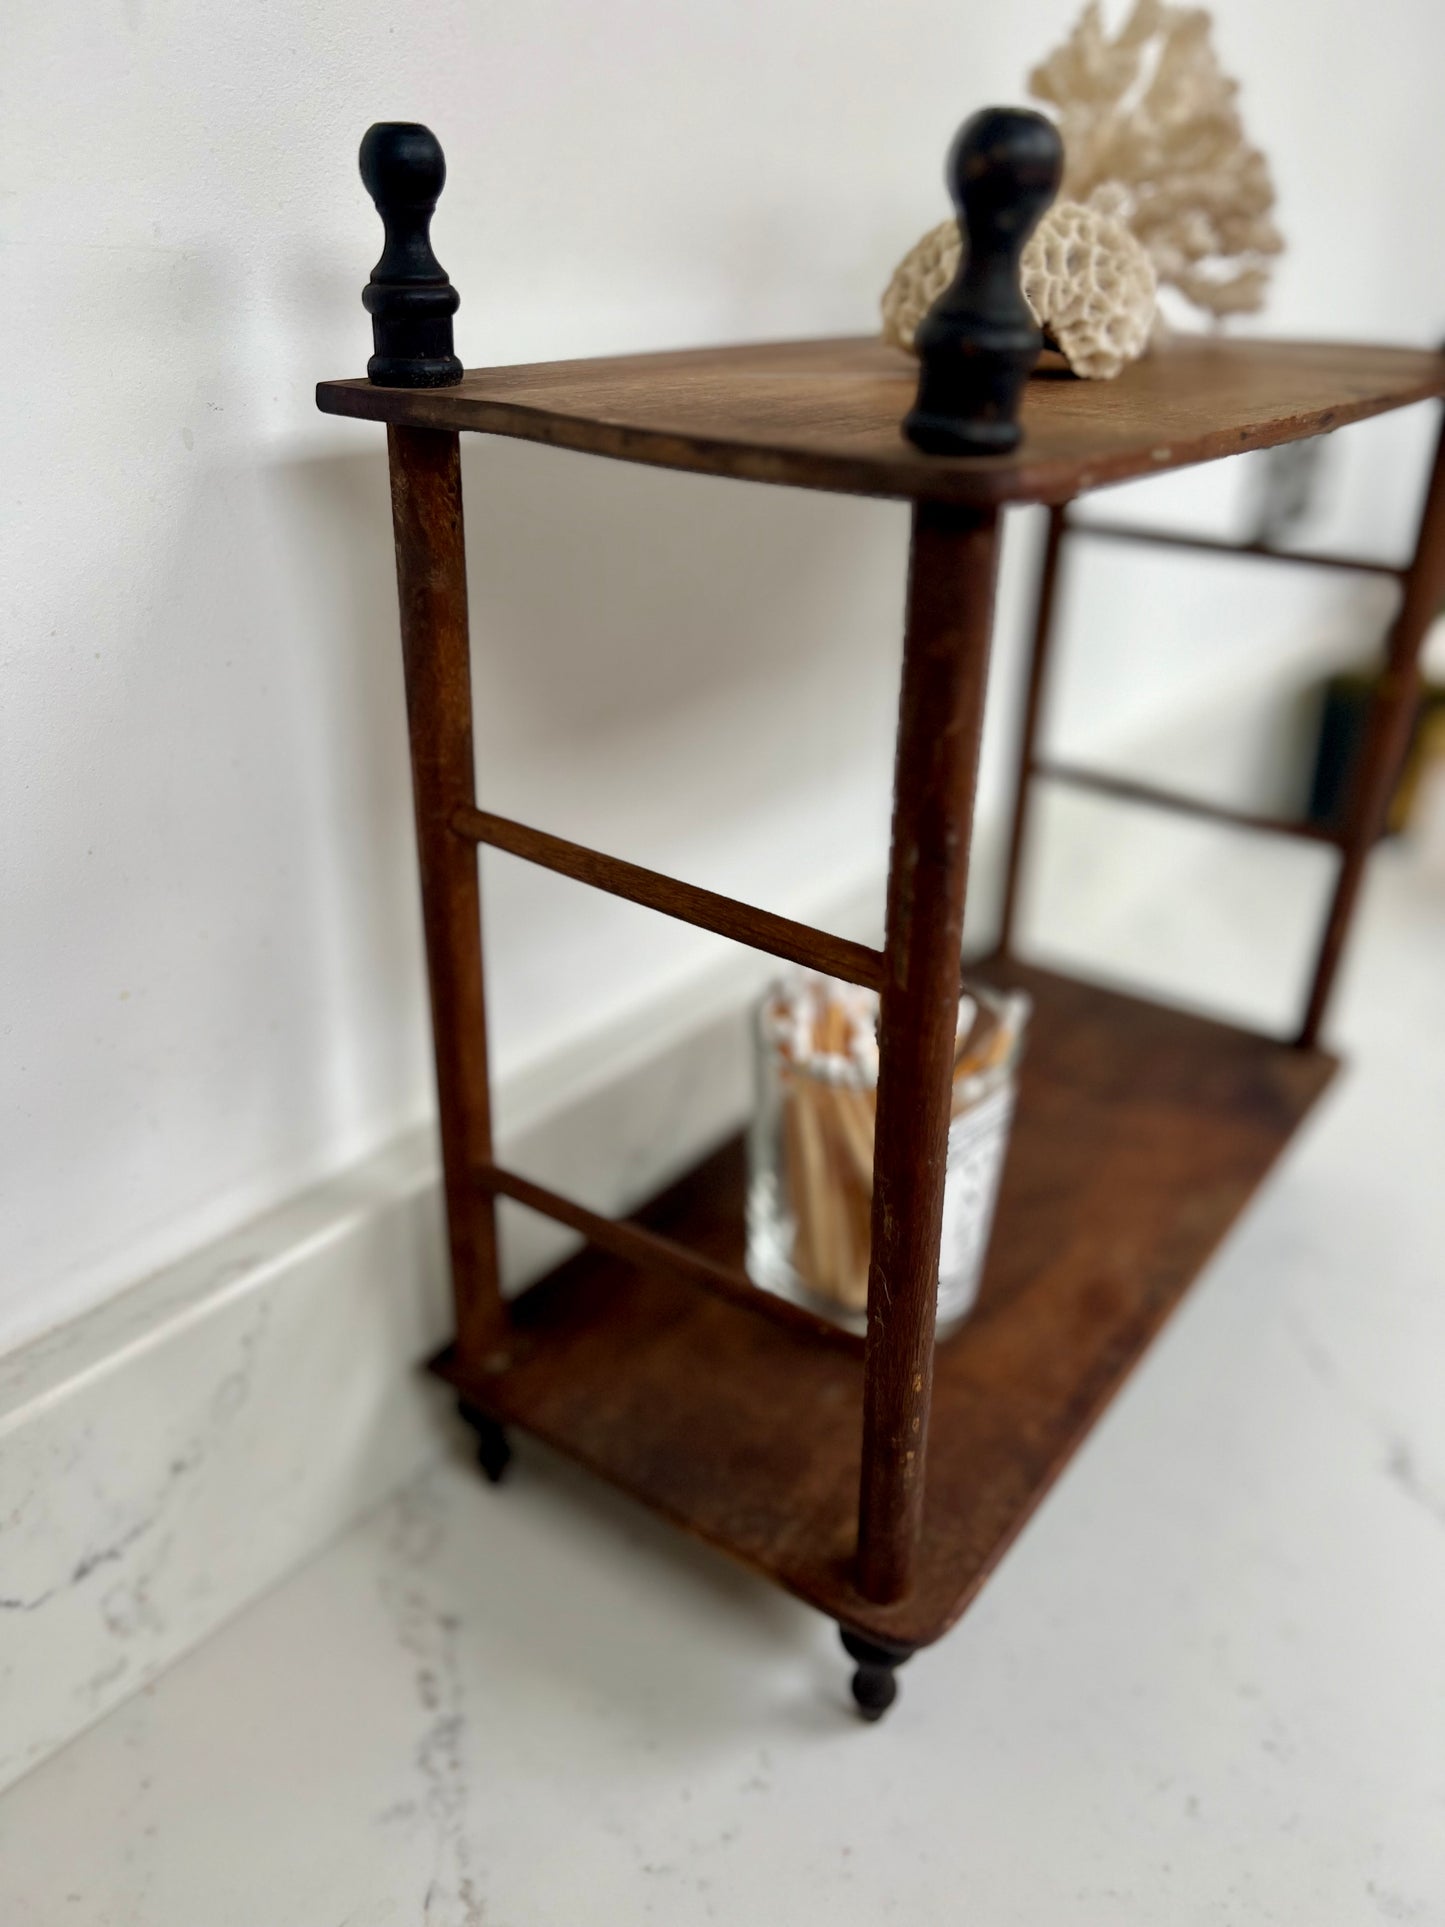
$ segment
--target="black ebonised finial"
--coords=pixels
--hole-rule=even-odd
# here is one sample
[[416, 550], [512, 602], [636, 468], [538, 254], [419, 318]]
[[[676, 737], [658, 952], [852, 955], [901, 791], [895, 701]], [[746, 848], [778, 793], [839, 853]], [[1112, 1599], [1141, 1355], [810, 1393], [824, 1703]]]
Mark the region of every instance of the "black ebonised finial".
[[427, 127], [413, 123], [376, 123], [365, 133], [359, 155], [361, 177], [383, 221], [386, 243], [362, 298], [373, 318], [374, 353], [367, 366], [373, 384], [402, 387], [436, 387], [460, 382], [464, 370], [453, 352], [452, 318], [460, 299], [432, 250], [429, 225], [447, 175], [440, 143]]
[[999, 454], [1013, 449], [1022, 437], [1016, 418], [1023, 387], [1044, 344], [1019, 286], [1019, 260], [1025, 241], [1056, 194], [1062, 170], [1063, 146], [1054, 123], [1027, 109], [993, 108], [974, 114], [959, 132], [949, 153], [946, 176], [966, 241], [959, 274], [920, 323], [915, 340], [922, 368], [915, 404], [902, 426], [907, 437], [924, 451], [941, 454]]

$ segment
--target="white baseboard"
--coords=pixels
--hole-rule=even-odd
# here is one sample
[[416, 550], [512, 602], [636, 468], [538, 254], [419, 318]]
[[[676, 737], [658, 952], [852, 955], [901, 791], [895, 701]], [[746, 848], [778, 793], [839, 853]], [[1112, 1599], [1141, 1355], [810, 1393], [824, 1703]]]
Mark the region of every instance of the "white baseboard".
[[413, 1368], [446, 1329], [436, 1158], [427, 1134], [418, 1133], [0, 1362], [0, 1785], [13, 1780], [155, 1675], [436, 1454], [442, 1404]]
[[[0, 1787], [12, 1782], [174, 1661], [442, 1451], [453, 1426], [448, 1399], [420, 1368], [451, 1331], [434, 1135], [423, 1129], [0, 1361]], [[750, 1100], [746, 1013], [773, 963], [743, 952], [554, 1063], [537, 1065], [497, 1093], [501, 1152], [526, 1173], [608, 1212], [626, 1211], [739, 1127]], [[503, 1214], [504, 1271], [513, 1287], [556, 1262], [577, 1241], [560, 1228], [506, 1205]], [[847, 935], [875, 937], [882, 883], [867, 877], [844, 897], [810, 907], [817, 920]]]

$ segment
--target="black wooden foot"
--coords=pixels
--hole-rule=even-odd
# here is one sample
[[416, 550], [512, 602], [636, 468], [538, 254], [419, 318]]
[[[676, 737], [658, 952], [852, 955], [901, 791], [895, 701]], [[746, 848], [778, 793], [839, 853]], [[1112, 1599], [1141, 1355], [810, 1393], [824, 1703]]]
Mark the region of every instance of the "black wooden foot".
[[850, 1684], [861, 1718], [871, 1722], [880, 1720], [897, 1697], [896, 1669], [910, 1657], [915, 1648], [867, 1640], [840, 1626], [841, 1641], [845, 1650], [857, 1665]]
[[477, 1443], [477, 1459], [488, 1481], [495, 1485], [501, 1482], [512, 1459], [512, 1452], [504, 1427], [464, 1398], [457, 1402], [459, 1415], [475, 1434]]

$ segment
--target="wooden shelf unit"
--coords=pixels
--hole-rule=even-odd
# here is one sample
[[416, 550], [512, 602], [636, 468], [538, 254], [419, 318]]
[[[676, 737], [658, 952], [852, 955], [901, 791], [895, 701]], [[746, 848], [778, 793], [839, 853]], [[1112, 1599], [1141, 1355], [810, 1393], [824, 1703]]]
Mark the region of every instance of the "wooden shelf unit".
[[[1066, 537], [1164, 539], [1213, 550], [1230, 544], [1071, 523], [1065, 506], [1102, 484], [1300, 438], [1445, 393], [1445, 356], [1385, 347], [1178, 338], [1106, 384], [1036, 375], [1023, 398], [1021, 445], [990, 456], [922, 454], [899, 433], [917, 371], [877, 341], [804, 341], [458, 373], [435, 317], [456, 300], [440, 271], [384, 278], [395, 224], [425, 227], [433, 204], [413, 189], [425, 171], [440, 190], [440, 153], [422, 128], [387, 129], [416, 171], [388, 204], [385, 158], [362, 163], [390, 236], [368, 295], [379, 343], [371, 379], [321, 383], [323, 411], [387, 423], [418, 840], [458, 1336], [435, 1368], [457, 1388], [492, 1476], [506, 1464], [505, 1425], [530, 1431], [837, 1619], [855, 1661], [858, 1704], [874, 1718], [893, 1699], [893, 1668], [955, 1621], [1304, 1117], [1334, 1068], [1317, 1041], [1368, 852], [1378, 834], [1416, 710], [1420, 640], [1445, 594], [1445, 443], [1438, 444], [1413, 559], [1403, 570], [1348, 558], [1235, 553], [1398, 574], [1402, 590], [1384, 679], [1348, 812], [1327, 834], [1045, 762], [1037, 748]], [[692, 473], [909, 500], [913, 505], [885, 945], [873, 951], [496, 816], [476, 805], [458, 435], [492, 433]], [[762, 949], [879, 989], [881, 1058], [868, 1332], [861, 1342], [751, 1286], [743, 1266], [741, 1148], [720, 1152], [631, 1223], [611, 1223], [495, 1164], [491, 1139], [477, 855], [482, 842]], [[1034, 777], [1086, 782], [1124, 800], [1211, 816], [1242, 829], [1311, 836], [1337, 848], [1339, 872], [1307, 1008], [1297, 1036], [1284, 1043], [1028, 968], [1008, 955]], [[935, 1354], [933, 1314], [962, 917], [1002, 510], [1048, 503], [998, 976], [1036, 997], [1016, 1122], [979, 1310]], [[580, 1230], [592, 1247], [508, 1306], [497, 1286], [496, 1197], [511, 1196]], [[403, 294], [421, 287], [419, 386], [394, 385], [406, 336]]]

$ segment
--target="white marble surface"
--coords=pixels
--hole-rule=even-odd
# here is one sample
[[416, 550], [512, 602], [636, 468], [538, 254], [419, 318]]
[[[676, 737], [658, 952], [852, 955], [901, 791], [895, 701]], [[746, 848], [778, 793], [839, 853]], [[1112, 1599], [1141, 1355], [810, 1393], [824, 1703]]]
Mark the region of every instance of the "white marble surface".
[[447, 1434], [443, 1402], [414, 1368], [449, 1326], [431, 1134], [418, 1133], [0, 1362], [0, 1786], [22, 1773], [154, 1676], [436, 1456]]
[[[0, 1919], [9, 1927], [521, 1927], [607, 1923], [976, 1921], [995, 1927], [1445, 1922], [1445, 1222], [1445, 864], [1387, 853], [1376, 871], [1337, 1029], [1355, 1061], [955, 1634], [909, 1666], [899, 1707], [879, 1729], [845, 1715], [845, 1668], [827, 1625], [523, 1440], [511, 1484], [494, 1493], [462, 1462], [436, 1464], [328, 1551], [0, 1799]], [[1188, 870], [1193, 901], [1166, 919], [1154, 894], [1070, 918], [1069, 947], [1101, 964], [1142, 932], [1163, 975], [1187, 995], [1221, 982], [1236, 1007], [1274, 999], [1265, 977], [1290, 960], [1274, 937], [1320, 888], [1312, 870], [1222, 840]]]

